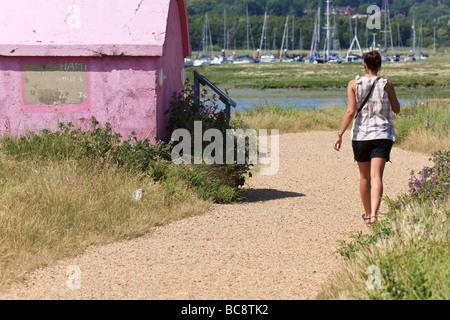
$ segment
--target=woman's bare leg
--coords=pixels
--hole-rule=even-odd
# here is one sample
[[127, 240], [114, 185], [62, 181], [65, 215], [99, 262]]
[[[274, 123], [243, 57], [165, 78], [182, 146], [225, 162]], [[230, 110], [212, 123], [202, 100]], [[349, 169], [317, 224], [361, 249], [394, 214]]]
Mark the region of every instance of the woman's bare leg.
[[376, 220], [381, 201], [381, 198], [383, 194], [383, 182], [382, 182], [384, 170], [386, 162], [386, 159], [380, 158], [372, 158], [371, 161], [370, 175], [371, 185], [371, 190], [370, 194], [371, 202], [371, 218], [370, 223], [373, 224], [377, 221]]
[[[365, 212], [366, 218], [371, 217], [371, 211], [372, 213], [371, 206], [371, 161], [367, 162], [358, 162], [358, 165], [360, 173], [360, 192], [361, 198]], [[368, 225], [370, 223], [369, 220], [366, 220]]]

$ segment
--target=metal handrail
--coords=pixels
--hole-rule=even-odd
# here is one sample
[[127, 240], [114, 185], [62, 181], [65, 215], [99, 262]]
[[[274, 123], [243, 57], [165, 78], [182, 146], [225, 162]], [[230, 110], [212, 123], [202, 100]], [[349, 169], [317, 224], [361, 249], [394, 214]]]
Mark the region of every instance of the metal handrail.
[[223, 102], [225, 104], [226, 108], [226, 116], [228, 121], [230, 120], [231, 114], [231, 106], [236, 107], [237, 103], [231, 99], [228, 95], [224, 93], [196, 70], [194, 70], [194, 82], [196, 102], [200, 102], [199, 94], [200, 96], [200, 84], [210, 87], [219, 97], [219, 100]]

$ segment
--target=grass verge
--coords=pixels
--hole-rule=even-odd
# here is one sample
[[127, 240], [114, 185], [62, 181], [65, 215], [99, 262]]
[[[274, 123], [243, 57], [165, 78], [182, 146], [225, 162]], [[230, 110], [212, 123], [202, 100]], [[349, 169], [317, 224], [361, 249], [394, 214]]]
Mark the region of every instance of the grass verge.
[[[2, 136], [0, 143], [0, 290], [7, 288], [12, 282], [23, 280], [26, 272], [49, 264], [59, 259], [79, 254], [88, 246], [109, 243], [115, 241], [137, 237], [149, 232], [153, 227], [191, 216], [204, 213], [212, 203], [227, 203], [240, 199], [246, 172], [232, 165], [177, 165], [170, 161], [170, 143], [159, 142], [151, 145], [147, 140], [138, 141], [132, 137], [123, 142], [118, 134], [113, 134], [109, 125], [98, 127], [98, 122], [93, 118], [91, 130], [78, 131], [70, 124], [60, 124], [60, 130], [55, 132], [44, 130], [19, 137]], [[143, 198], [137, 202], [133, 198], [133, 192], [139, 189], [143, 190]]]
[[329, 130], [339, 128], [341, 122], [345, 112], [344, 108], [336, 106], [332, 106], [313, 110], [307, 109], [297, 109], [293, 107], [285, 107], [275, 104], [269, 104], [264, 106], [260, 105], [243, 112], [237, 112], [233, 114], [233, 119], [237, 121], [242, 121], [255, 130], [262, 129], [279, 129], [281, 133], [288, 133], [303, 132], [311, 130]]
[[[21, 161], [0, 152], [0, 289], [6, 289], [13, 281], [22, 281], [26, 272], [50, 264], [59, 259], [80, 254], [88, 246], [137, 237], [149, 232], [153, 227], [205, 212], [212, 202], [198, 198], [184, 179], [171, 177], [171, 189], [156, 182], [146, 174], [114, 165], [72, 160], [31, 160]], [[144, 193], [141, 201], [135, 201], [132, 196], [133, 190], [142, 189]]]
[[413, 169], [410, 173], [409, 192], [394, 199], [384, 197], [389, 209], [387, 213], [379, 214], [385, 218], [371, 228], [369, 234], [355, 233], [350, 242], [342, 241], [337, 253], [345, 258], [342, 268], [323, 289], [317, 298], [325, 299], [430, 300], [448, 300], [450, 296], [450, 225], [448, 221], [450, 217], [450, 150], [440, 150], [433, 153], [433, 167], [425, 167], [416, 174]]
[[450, 296], [450, 240], [449, 236], [450, 228], [448, 221], [450, 217], [450, 204], [445, 204], [439, 208], [411, 206], [388, 213], [383, 221], [374, 227], [370, 234], [353, 234], [353, 240], [349, 243], [342, 242], [339, 252], [345, 259], [342, 267], [323, 288], [317, 299], [349, 300], [356, 299], [391, 300], [448, 300]]
[[430, 154], [437, 150], [450, 149], [450, 100], [436, 100], [411, 104], [404, 107], [395, 119], [395, 126], [397, 135], [396, 140], [396, 144], [403, 149]]

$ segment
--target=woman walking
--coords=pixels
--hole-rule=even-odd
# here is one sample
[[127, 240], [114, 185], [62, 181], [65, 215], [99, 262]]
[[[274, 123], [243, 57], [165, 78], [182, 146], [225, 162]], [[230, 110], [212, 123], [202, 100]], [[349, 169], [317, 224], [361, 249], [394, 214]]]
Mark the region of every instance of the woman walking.
[[386, 162], [390, 160], [390, 153], [395, 136], [393, 113], [400, 113], [400, 106], [393, 85], [387, 78], [378, 78], [377, 75], [381, 67], [381, 55], [376, 51], [371, 51], [365, 54], [363, 65], [366, 74], [362, 77], [358, 76], [349, 82], [347, 90], [348, 98], [348, 107], [334, 145], [335, 150], [339, 151], [342, 144], [342, 137], [354, 118], [355, 120], [350, 134], [354, 156], [359, 168], [360, 176], [360, 193], [365, 213], [361, 216], [366, 224], [375, 224], [383, 192], [383, 174]]

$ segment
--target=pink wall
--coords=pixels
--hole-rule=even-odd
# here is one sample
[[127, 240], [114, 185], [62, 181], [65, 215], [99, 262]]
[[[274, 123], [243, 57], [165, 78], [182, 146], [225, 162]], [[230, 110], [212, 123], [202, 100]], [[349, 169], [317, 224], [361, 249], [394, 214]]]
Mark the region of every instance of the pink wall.
[[168, 20], [173, 22], [168, 24], [167, 33], [167, 40], [164, 47], [165, 55], [158, 60], [158, 69], [162, 68], [165, 79], [158, 95], [158, 137], [170, 136], [171, 132], [166, 132], [165, 126], [169, 119], [170, 115], [164, 115], [164, 111], [168, 108], [174, 92], [179, 92], [182, 88], [182, 81], [183, 81], [181, 73], [184, 68], [184, 60], [183, 47], [179, 45], [182, 43], [182, 28], [179, 17], [180, 15], [179, 8], [175, 1], [171, 3]]
[[[119, 57], [83, 58], [88, 63], [89, 83], [89, 109], [75, 105], [53, 106], [44, 106], [34, 109], [30, 107], [23, 111], [21, 62], [43, 62], [42, 58], [37, 59], [30, 57], [24, 58], [12, 57], [8, 58], [2, 57], [0, 61], [0, 133], [22, 134], [28, 131], [38, 131], [42, 129], [56, 130], [59, 122], [72, 122], [80, 127], [89, 126], [92, 115], [101, 123], [109, 122], [115, 131], [120, 132], [125, 139], [134, 130], [139, 138], [155, 138], [157, 133], [156, 123], [157, 117], [156, 107], [157, 103], [156, 91], [157, 83], [156, 59], [149, 57]], [[70, 57], [55, 59], [50, 57], [48, 62], [53, 61], [82, 61], [82, 59]]]
[[[72, 122], [80, 128], [88, 127], [93, 116], [102, 124], [110, 122], [114, 131], [120, 132], [124, 139], [134, 130], [139, 139], [146, 138], [153, 140], [166, 135], [165, 128], [168, 118], [163, 114], [169, 105], [173, 92], [181, 90], [181, 73], [184, 66], [184, 57], [190, 55], [189, 40], [185, 0], [100, 0], [96, 1], [80, 0], [24, 0], [12, 2], [0, 0], [1, 7], [7, 9], [0, 11], [0, 134], [23, 134], [29, 130], [36, 131], [43, 129], [57, 130], [59, 122]], [[22, 63], [58, 63], [62, 62], [82, 62], [88, 65], [88, 99], [79, 105], [25, 105], [23, 94]], [[163, 85], [159, 86], [159, 74], [161, 68], [164, 75]]]

